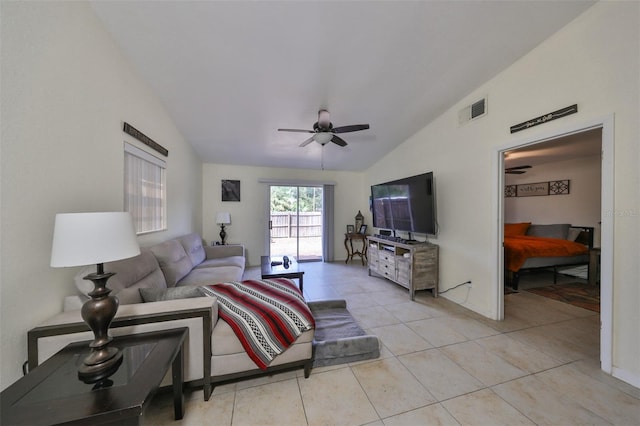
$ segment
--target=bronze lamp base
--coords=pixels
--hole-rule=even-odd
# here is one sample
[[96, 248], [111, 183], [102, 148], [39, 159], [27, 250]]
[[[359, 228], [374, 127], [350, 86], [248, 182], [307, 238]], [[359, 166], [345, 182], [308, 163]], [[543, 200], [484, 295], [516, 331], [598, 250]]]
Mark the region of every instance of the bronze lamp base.
[[94, 282], [94, 290], [89, 293], [90, 299], [84, 304], [81, 311], [82, 317], [94, 333], [94, 340], [90, 343], [91, 352], [84, 360], [78, 371], [78, 378], [87, 383], [96, 383], [115, 373], [122, 362], [122, 354], [118, 348], [107, 346], [113, 340], [108, 333], [109, 327], [117, 311], [119, 303], [116, 297], [110, 295], [111, 290], [106, 287], [106, 282], [115, 273], [104, 273], [103, 264], [97, 264], [97, 272], [83, 278]]

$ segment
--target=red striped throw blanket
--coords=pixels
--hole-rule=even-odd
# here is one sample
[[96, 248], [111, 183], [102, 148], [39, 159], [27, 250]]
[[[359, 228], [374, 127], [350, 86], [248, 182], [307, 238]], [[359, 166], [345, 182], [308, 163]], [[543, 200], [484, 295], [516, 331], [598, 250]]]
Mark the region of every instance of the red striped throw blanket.
[[266, 280], [247, 280], [239, 282], [226, 282], [202, 287], [205, 294], [217, 297], [219, 316], [230, 325], [249, 356], [259, 368], [265, 370], [274, 358], [286, 350], [302, 333], [315, 327], [315, 321], [300, 291], [293, 281], [284, 277]]

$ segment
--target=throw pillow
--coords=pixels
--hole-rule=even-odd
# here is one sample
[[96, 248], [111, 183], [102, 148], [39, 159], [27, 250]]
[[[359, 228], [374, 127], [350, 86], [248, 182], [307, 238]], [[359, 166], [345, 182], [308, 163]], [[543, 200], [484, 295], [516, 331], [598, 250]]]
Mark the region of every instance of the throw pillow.
[[174, 287], [165, 289], [149, 288], [142, 288], [138, 290], [144, 302], [151, 302], [180, 299], [200, 297], [204, 296], [199, 287], [189, 286], [185, 286], [181, 287]]
[[504, 234], [505, 237], [512, 236], [524, 236], [532, 222], [527, 222], [525, 223], [505, 223], [505, 227]]

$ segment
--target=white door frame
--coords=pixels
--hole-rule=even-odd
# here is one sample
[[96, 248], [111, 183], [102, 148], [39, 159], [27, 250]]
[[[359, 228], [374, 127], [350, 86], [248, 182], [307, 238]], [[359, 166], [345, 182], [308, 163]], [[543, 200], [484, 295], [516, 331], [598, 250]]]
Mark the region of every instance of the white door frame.
[[504, 267], [502, 242], [504, 237], [504, 152], [522, 147], [597, 128], [602, 128], [602, 147], [601, 208], [601, 279], [600, 302], [601, 312], [600, 355], [601, 369], [612, 375], [613, 315], [613, 270], [614, 216], [610, 213], [614, 211], [614, 114], [607, 116], [593, 119], [579, 124], [572, 124], [551, 132], [541, 132], [524, 139], [514, 139], [506, 145], [496, 149], [494, 157], [494, 182], [498, 183], [494, 191], [494, 197], [496, 209], [494, 217], [497, 218], [495, 246], [497, 251], [496, 295], [494, 309], [498, 320], [504, 320]]

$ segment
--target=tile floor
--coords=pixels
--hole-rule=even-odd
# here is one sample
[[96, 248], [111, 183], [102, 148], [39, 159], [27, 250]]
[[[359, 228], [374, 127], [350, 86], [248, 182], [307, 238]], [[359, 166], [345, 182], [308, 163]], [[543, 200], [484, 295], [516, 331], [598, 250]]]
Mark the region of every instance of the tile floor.
[[[443, 298], [432, 299], [430, 292], [419, 292], [414, 303], [409, 300], [407, 291], [384, 279], [368, 276], [365, 268], [355, 261], [351, 265], [311, 263], [305, 264], [305, 295], [308, 300], [346, 299], [350, 311], [363, 327], [380, 338], [382, 347], [380, 359], [345, 365], [313, 369], [310, 378], [305, 380], [301, 370], [217, 387], [210, 401], [204, 402], [201, 389], [187, 393], [186, 412], [183, 421], [173, 421], [171, 394], [162, 392], [154, 398], [144, 420], [147, 425], [456, 425], [609, 425], [640, 425], [640, 390], [602, 373], [599, 368], [599, 314], [522, 291], [505, 296], [506, 319], [502, 323], [489, 320]], [[258, 268], [247, 268], [246, 278], [260, 277]]]

